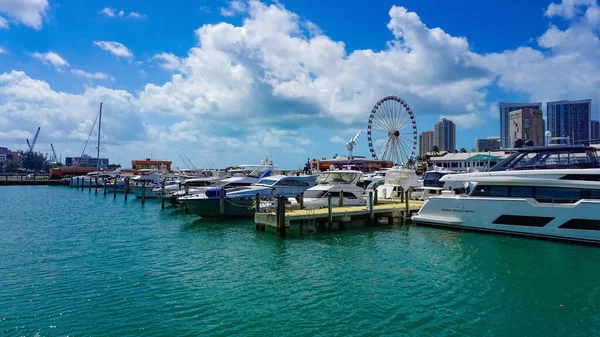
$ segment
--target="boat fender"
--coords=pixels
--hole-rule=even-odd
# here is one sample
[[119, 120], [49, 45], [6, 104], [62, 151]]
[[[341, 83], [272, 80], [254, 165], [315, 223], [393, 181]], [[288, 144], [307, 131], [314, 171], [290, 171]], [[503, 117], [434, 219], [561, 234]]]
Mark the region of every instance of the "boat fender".
[[[211, 189], [207, 189], [205, 192], [206, 197], [212, 198], [216, 198], [220, 197], [221, 189], [222, 188], [209, 188]], [[226, 190], [223, 190], [224, 194], [224, 197], [226, 194]]]

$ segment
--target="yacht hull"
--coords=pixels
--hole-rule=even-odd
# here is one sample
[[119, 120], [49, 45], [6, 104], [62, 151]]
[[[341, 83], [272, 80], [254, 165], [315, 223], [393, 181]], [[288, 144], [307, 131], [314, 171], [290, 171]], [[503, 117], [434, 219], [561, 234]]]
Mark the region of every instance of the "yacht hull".
[[412, 220], [418, 224], [439, 226], [529, 236], [541, 238], [579, 241], [583, 242], [600, 243], [600, 214], [598, 210], [600, 206], [600, 200], [588, 200], [584, 199], [572, 204], [554, 203], [541, 203], [533, 199], [495, 198], [485, 198], [452, 196], [454, 197], [433, 197], [427, 200], [417, 215], [412, 216]]
[[[145, 193], [144, 198], [159, 198], [159, 196], [154, 190], [153, 192], [153, 187], [151, 187], [147, 186], [146, 188], [145, 186]], [[142, 195], [143, 187], [139, 186], [133, 186], [135, 187], [131, 187], [132, 193], [135, 194], [136, 198], [142, 198]]]
[[255, 212], [253, 205], [254, 200], [250, 199], [238, 199], [224, 198], [224, 205], [223, 215], [221, 212], [221, 206], [220, 199], [215, 199], [207, 198], [205, 199], [180, 199], [181, 203], [188, 212], [196, 214], [202, 217], [218, 217], [222, 216], [233, 217], [240, 217], [253, 216]]

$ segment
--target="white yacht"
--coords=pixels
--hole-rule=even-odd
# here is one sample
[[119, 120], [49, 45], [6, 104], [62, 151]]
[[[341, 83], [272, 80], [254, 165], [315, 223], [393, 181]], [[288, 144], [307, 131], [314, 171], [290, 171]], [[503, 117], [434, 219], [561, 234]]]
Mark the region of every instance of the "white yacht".
[[422, 183], [420, 183], [415, 170], [407, 169], [400, 167], [394, 167], [386, 171], [383, 181], [375, 181], [373, 186], [367, 186], [366, 191], [368, 191], [376, 189], [378, 194], [378, 198], [385, 199], [400, 198], [400, 192], [421, 187]]
[[[322, 172], [317, 179], [317, 185], [308, 189], [304, 193], [303, 205], [305, 209], [310, 209], [328, 207], [328, 199], [330, 195], [332, 199], [332, 207], [338, 207], [340, 200], [340, 194], [343, 193], [343, 202], [344, 206], [353, 206], [366, 205], [363, 196], [364, 189], [363, 184], [363, 172], [355, 170], [334, 170]], [[299, 208], [300, 204], [297, 198], [288, 198], [290, 208]]]
[[[291, 176], [281, 175], [276, 175], [272, 176], [266, 176], [250, 186], [243, 186], [225, 189], [221, 185], [206, 189], [203, 193], [187, 198], [180, 198], [180, 201], [186, 206], [189, 211], [202, 217], [229, 216], [250, 216], [254, 214], [255, 210], [253, 206], [255, 202], [257, 193], [261, 200], [267, 199], [271, 199], [275, 196], [291, 197], [296, 196], [305, 191], [315, 184], [316, 176], [306, 175]], [[221, 211], [221, 193], [223, 193], [223, 208]]]
[[[145, 190], [144, 195], [145, 198], [157, 198], [159, 197], [154, 190], [157, 187], [158, 183], [169, 178], [170, 174], [166, 172], [157, 170], [149, 170], [131, 178], [130, 183], [130, 189], [133, 194], [135, 194], [136, 198], [141, 198], [142, 196], [143, 190]], [[170, 181], [165, 181], [166, 184], [171, 184], [174, 182]]]
[[445, 191], [442, 195], [430, 197], [412, 220], [419, 224], [435, 225], [522, 235], [554, 239], [562, 239], [600, 243], [600, 163], [596, 156], [596, 149], [592, 147], [578, 146], [552, 146], [536, 148], [522, 148], [487, 172], [449, 175], [442, 178], [441, 181], [451, 181], [470, 184], [470, 193], [466, 195], [456, 195], [450, 191]]

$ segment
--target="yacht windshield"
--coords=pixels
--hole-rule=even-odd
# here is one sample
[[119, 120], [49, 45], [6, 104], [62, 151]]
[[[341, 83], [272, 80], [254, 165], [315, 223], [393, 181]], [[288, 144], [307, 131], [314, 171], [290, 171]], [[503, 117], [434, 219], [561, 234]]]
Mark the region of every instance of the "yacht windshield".
[[600, 167], [600, 164], [596, 155], [595, 149], [586, 147], [565, 147], [547, 148], [534, 149], [516, 152], [511, 155], [490, 169], [490, 171], [518, 170], [527, 169], [542, 169], [565, 168], [591, 168]]
[[423, 186], [426, 187], [443, 187], [445, 183], [440, 181], [440, 180], [446, 173], [437, 172], [433, 171], [429, 171], [424, 174], [423, 179]]
[[271, 170], [271, 168], [269, 167], [259, 167], [255, 169], [250, 173], [249, 172], [248, 177], [259, 178], [263, 177], [264, 176], [268, 176]]
[[409, 179], [408, 173], [404, 171], [388, 171], [386, 175], [385, 176], [385, 184], [390, 185], [401, 185], [405, 180]]
[[304, 192], [304, 198], [320, 198], [324, 196], [327, 191], [321, 190], [308, 190]]
[[326, 172], [321, 174], [317, 180], [317, 184], [329, 184], [336, 183], [351, 184], [355, 179], [358, 173], [352, 172], [348, 172], [341, 171], [337, 172]]
[[264, 178], [265, 179], [261, 179], [254, 184], [258, 185], [272, 186], [275, 185], [277, 182], [277, 180]]

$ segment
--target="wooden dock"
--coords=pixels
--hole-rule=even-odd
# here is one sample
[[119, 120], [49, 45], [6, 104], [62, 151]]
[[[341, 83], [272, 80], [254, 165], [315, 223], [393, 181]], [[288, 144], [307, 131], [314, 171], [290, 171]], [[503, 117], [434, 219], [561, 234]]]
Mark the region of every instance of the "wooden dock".
[[330, 230], [360, 227], [382, 223], [391, 223], [396, 219], [403, 221], [419, 211], [424, 202], [416, 200], [411, 200], [407, 203], [399, 200], [379, 200], [377, 204], [371, 207], [365, 206], [350, 206], [326, 208], [294, 210], [286, 209], [283, 216], [276, 211], [268, 212], [259, 212], [255, 213], [256, 230], [267, 231], [275, 231], [279, 236], [284, 236], [288, 233], [304, 233], [315, 232], [321, 230]]

